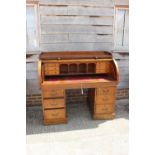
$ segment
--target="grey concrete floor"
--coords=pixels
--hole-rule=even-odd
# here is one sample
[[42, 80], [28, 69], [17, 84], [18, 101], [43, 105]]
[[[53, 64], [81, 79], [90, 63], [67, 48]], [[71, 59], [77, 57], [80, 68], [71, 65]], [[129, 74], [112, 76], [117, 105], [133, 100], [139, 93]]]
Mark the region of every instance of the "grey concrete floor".
[[54, 125], [44, 126], [42, 122], [42, 111], [40, 107], [27, 107], [27, 126], [26, 130], [27, 134], [27, 155], [128, 155], [128, 117], [129, 119], [128, 110], [128, 100], [117, 100], [116, 103], [116, 118], [112, 120], [92, 120], [90, 112], [87, 104], [71, 104], [67, 105], [68, 120], [67, 124]]

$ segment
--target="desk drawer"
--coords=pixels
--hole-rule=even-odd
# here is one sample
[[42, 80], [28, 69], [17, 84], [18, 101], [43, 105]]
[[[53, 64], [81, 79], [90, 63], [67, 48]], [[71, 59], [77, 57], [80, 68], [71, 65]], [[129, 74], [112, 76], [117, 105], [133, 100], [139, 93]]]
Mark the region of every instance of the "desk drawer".
[[106, 113], [110, 113], [114, 112], [114, 105], [112, 104], [99, 104], [101, 105], [96, 105], [95, 108], [95, 113], [99, 114]]
[[64, 108], [65, 104], [65, 100], [63, 99], [46, 99], [44, 100], [43, 101], [43, 106], [45, 109], [52, 108]]
[[44, 119], [50, 120], [48, 119], [54, 119], [65, 118], [66, 116], [65, 117], [66, 114], [65, 109], [55, 109], [51, 110], [44, 110]]
[[111, 69], [111, 62], [110, 61], [108, 62], [97, 62], [96, 67], [96, 73], [109, 73]]
[[54, 69], [48, 70], [46, 68], [45, 73], [45, 75], [58, 75], [59, 74], [59, 70], [56, 68], [52, 68]]
[[54, 90], [46, 91], [46, 90], [42, 92], [43, 97], [45, 98], [49, 98], [60, 97], [64, 97], [64, 90], [62, 89], [56, 89]]
[[51, 63], [47, 63], [49, 64], [45, 64], [45, 75], [55, 75], [59, 74], [59, 65], [57, 64]]
[[111, 95], [115, 95], [116, 91], [116, 87], [106, 87], [104, 88], [97, 88], [96, 90], [96, 94], [99, 95], [105, 95], [110, 96]]
[[96, 101], [95, 99], [96, 104], [100, 104], [109, 103], [114, 103], [115, 99], [115, 95], [100, 95], [96, 96]]
[[56, 63], [45, 63], [45, 68], [56, 67], [58, 67], [60, 65]]

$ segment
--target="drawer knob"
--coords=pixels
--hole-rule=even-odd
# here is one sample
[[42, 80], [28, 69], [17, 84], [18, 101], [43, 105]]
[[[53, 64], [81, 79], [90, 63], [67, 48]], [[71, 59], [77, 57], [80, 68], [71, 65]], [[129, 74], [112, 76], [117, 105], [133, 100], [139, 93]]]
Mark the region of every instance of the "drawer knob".
[[103, 97], [103, 99], [101, 100], [106, 101], [110, 99], [107, 97]]

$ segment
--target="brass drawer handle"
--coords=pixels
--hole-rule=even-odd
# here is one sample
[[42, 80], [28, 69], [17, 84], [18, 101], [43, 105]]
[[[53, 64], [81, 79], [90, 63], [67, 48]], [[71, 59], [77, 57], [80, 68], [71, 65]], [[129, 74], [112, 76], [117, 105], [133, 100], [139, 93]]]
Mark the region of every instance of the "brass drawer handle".
[[110, 99], [107, 97], [104, 98], [104, 96], [102, 100], [104, 101], [108, 101]]
[[59, 113], [55, 113], [51, 114], [51, 115], [55, 117], [59, 115]]
[[109, 93], [109, 89], [103, 89], [103, 93]]
[[57, 92], [51, 92], [51, 95], [57, 95]]
[[55, 106], [59, 103], [50, 103], [51, 106]]
[[103, 109], [102, 107], [102, 111], [106, 111], [109, 110], [108, 107], [104, 107]]

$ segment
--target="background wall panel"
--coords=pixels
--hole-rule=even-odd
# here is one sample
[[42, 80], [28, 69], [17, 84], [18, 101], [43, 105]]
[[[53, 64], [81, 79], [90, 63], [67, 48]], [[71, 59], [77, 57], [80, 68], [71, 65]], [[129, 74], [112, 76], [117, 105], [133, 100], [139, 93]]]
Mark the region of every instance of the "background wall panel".
[[39, 19], [38, 26], [40, 34], [39, 42], [40, 50], [34, 52], [37, 54], [29, 54], [32, 52], [28, 51], [29, 55], [27, 55], [27, 69], [26, 67], [27, 73], [26, 79], [27, 89], [27, 95], [34, 94], [41, 94], [38, 86], [37, 65], [38, 56], [41, 51], [53, 51], [90, 50], [90, 51], [95, 50], [105, 50], [112, 51], [114, 57], [117, 61], [119, 66], [120, 72], [120, 78], [121, 80], [118, 86], [118, 89], [127, 88], [129, 87], [129, 54], [121, 54], [114, 51], [114, 5], [128, 5], [128, 0], [39, 0], [38, 15]]

